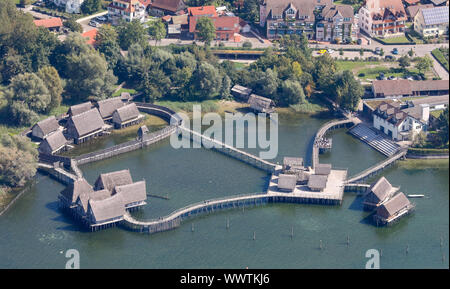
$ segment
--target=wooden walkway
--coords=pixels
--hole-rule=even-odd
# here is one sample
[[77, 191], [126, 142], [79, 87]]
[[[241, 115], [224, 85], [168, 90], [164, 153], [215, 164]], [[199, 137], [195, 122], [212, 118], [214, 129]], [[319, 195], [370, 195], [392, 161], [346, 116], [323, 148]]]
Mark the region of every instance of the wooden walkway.
[[201, 141], [202, 145], [206, 145], [206, 147], [213, 149], [230, 156], [236, 159], [244, 162], [267, 172], [271, 173], [275, 172], [276, 164], [270, 162], [251, 154], [219, 141], [203, 135], [200, 133], [187, 128], [183, 126], [179, 126], [179, 129], [188, 133], [190, 137], [193, 141]]
[[371, 176], [388, 167], [394, 163], [398, 160], [405, 157], [407, 153], [407, 149], [403, 149], [399, 151], [394, 155], [371, 167], [349, 178], [346, 182], [346, 184], [349, 184], [363, 181], [364, 180]]
[[333, 120], [326, 123], [319, 129], [315, 136], [313, 145], [312, 156], [312, 167], [315, 168], [319, 163], [319, 149], [320, 149], [318, 145], [320, 139], [322, 139], [326, 133], [330, 130], [343, 127], [350, 123], [354, 123], [357, 121], [353, 118], [344, 118], [346, 119]]

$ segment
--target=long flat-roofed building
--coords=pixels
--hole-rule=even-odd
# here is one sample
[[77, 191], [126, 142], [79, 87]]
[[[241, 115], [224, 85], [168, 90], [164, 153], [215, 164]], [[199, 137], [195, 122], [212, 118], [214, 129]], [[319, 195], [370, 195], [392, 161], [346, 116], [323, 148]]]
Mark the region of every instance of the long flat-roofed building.
[[388, 225], [396, 221], [411, 212], [414, 208], [414, 206], [403, 193], [399, 193], [378, 207], [374, 216], [374, 221], [379, 225]]
[[374, 98], [397, 98], [402, 97], [425, 96], [430, 96], [449, 95], [449, 84], [448, 80], [435, 80], [413, 81], [408, 80], [404, 79], [398, 79], [396, 80], [374, 80], [372, 83], [372, 90]]
[[104, 123], [97, 109], [95, 108], [84, 112], [70, 117], [67, 123], [67, 133], [69, 137], [74, 139], [74, 143], [78, 144], [86, 141], [97, 136], [101, 136], [106, 128]]

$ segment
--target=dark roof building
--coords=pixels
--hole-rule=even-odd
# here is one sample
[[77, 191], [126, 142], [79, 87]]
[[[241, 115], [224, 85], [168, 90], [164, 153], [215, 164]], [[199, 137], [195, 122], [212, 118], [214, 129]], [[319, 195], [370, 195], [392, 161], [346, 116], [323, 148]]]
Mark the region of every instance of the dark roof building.
[[328, 175], [322, 175], [312, 174], [314, 175], [310, 175], [309, 178], [307, 186], [313, 191], [322, 191], [326, 188], [328, 177]]
[[278, 190], [288, 192], [292, 192], [295, 188], [297, 182], [297, 178], [296, 175], [288, 174], [279, 174], [278, 179]]
[[151, 14], [162, 15], [172, 15], [179, 14], [185, 10], [187, 6], [186, 5], [183, 0], [152, 0], [148, 8]]
[[100, 174], [100, 175], [96, 181], [94, 186], [95, 190], [99, 190], [106, 189], [112, 192], [114, 188], [114, 187], [119, 186], [131, 184], [133, 181], [130, 173], [129, 170], [119, 170], [121, 171], [116, 171], [108, 173]]
[[76, 144], [84, 142], [89, 139], [102, 134], [104, 129], [104, 123], [97, 109], [96, 108], [89, 110], [73, 116], [68, 120], [67, 125], [67, 131], [69, 136], [74, 139], [74, 141]]
[[317, 175], [329, 175], [331, 171], [332, 165], [330, 164], [317, 164], [315, 168], [314, 168], [316, 176]]
[[387, 201], [377, 208], [376, 213], [374, 216], [375, 221], [379, 224], [386, 225], [391, 223], [408, 214], [412, 209], [413, 211], [414, 206], [403, 193], [399, 193]]
[[39, 145], [39, 152], [47, 154], [54, 154], [59, 152], [64, 149], [67, 143], [67, 141], [63, 134], [60, 130], [57, 130], [46, 137]]
[[69, 116], [74, 116], [81, 113], [88, 111], [92, 109], [92, 103], [89, 101], [87, 102], [71, 106], [68, 111]]
[[121, 107], [115, 110], [112, 117], [112, 120], [116, 128], [121, 128], [138, 123], [138, 122], [142, 121], [143, 117], [139, 112], [135, 103], [131, 103], [129, 104]]
[[375, 208], [379, 206], [384, 202], [388, 200], [396, 191], [388, 181], [385, 177], [382, 177], [372, 184], [368, 190], [368, 192], [365, 197], [363, 204], [366, 209], [371, 209]]
[[58, 122], [54, 116], [52, 116], [39, 122], [35, 124], [32, 128], [32, 136], [41, 139], [43, 139], [53, 132], [57, 131], [60, 127]]
[[274, 107], [274, 103], [271, 99], [260, 96], [255, 94], [251, 94], [248, 100], [249, 105], [250, 103], [250, 108], [254, 111], [260, 113], [271, 113], [275, 110], [272, 108]]
[[242, 86], [238, 85], [234, 85], [232, 89], [231, 90], [231, 94], [236, 98], [241, 100], [248, 101], [248, 99], [252, 91], [252, 89]]
[[145, 205], [147, 196], [146, 193], [146, 181], [140, 181], [129, 184], [119, 186], [115, 186], [113, 193], [117, 194], [121, 194], [124, 202], [125, 208], [128, 209], [143, 205]]
[[405, 97], [425, 95], [449, 95], [449, 84], [448, 80], [434, 80], [416, 81], [412, 81], [404, 79], [399, 79], [397, 80], [374, 80], [372, 83], [372, 89], [374, 97], [378, 98], [397, 97]]
[[113, 97], [115, 98], [111, 98], [103, 100], [97, 102], [99, 112], [101, 116], [104, 120], [111, 119], [113, 114], [115, 110], [123, 106], [124, 106], [124, 104], [121, 97]]

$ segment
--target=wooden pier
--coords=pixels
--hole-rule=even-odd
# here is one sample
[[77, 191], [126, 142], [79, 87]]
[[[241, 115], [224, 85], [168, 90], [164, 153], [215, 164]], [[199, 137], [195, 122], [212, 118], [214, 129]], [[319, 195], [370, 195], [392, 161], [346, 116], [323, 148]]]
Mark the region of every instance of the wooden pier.
[[399, 151], [394, 155], [371, 167], [349, 178], [346, 183], [348, 184], [352, 183], [361, 182], [393, 164], [400, 159], [404, 158], [406, 156], [407, 150], [408, 149], [403, 149]]
[[180, 132], [184, 131], [188, 133], [190, 138], [195, 141], [201, 141], [202, 145], [206, 145], [210, 148], [244, 162], [250, 165], [265, 171], [269, 173], [273, 173], [277, 165], [239, 149], [203, 135], [200, 133], [184, 127], [179, 125]]
[[319, 145], [327, 132], [330, 130], [332, 130], [348, 126], [349, 125], [354, 123], [356, 121], [352, 118], [344, 118], [346, 119], [333, 120], [326, 123], [319, 129], [315, 136], [313, 145], [312, 156], [312, 168], [315, 168], [319, 163], [319, 153], [320, 149]]

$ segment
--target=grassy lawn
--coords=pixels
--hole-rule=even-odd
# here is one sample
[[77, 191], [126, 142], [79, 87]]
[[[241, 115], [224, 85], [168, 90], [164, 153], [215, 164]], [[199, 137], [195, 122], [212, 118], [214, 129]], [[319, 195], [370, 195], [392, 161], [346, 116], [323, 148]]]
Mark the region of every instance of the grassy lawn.
[[412, 43], [405, 37], [407, 36], [397, 36], [399, 37], [394, 37], [384, 38], [382, 39], [378, 38], [379, 41], [390, 44], [397, 44]]
[[448, 71], [449, 71], [449, 60], [448, 48], [446, 49], [442, 48], [437, 48], [432, 51], [432, 54], [444, 68]]
[[430, 113], [433, 117], [438, 118], [439, 118], [439, 117], [442, 113], [444, 110], [442, 109], [440, 110], [438, 110], [430, 111]]
[[338, 70], [343, 70], [341, 71], [348, 70], [353, 70], [359, 67], [363, 67], [369, 65], [378, 65], [381, 63], [378, 61], [371, 62], [361, 61], [336, 61], [337, 66]]
[[120, 88], [122, 89], [120, 89], [116, 92], [112, 94], [113, 97], [120, 96], [122, 92], [127, 92], [131, 94], [132, 95], [137, 93], [138, 92], [134, 89]]

